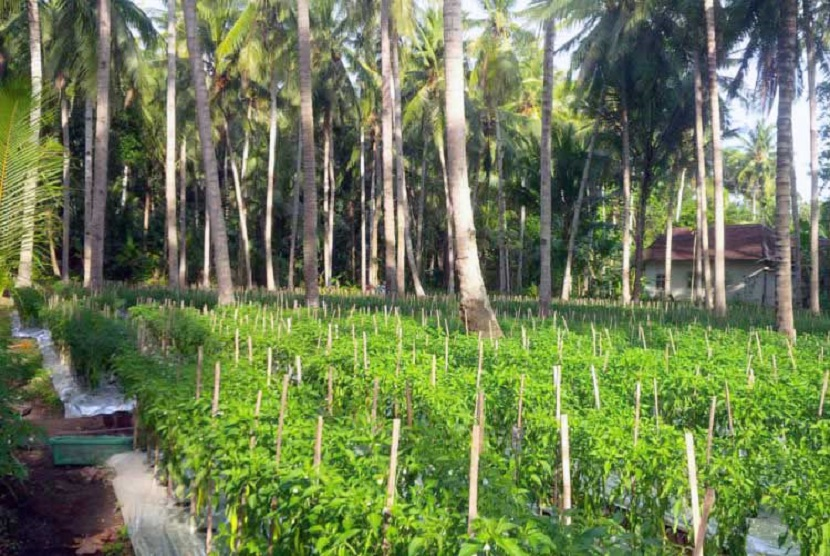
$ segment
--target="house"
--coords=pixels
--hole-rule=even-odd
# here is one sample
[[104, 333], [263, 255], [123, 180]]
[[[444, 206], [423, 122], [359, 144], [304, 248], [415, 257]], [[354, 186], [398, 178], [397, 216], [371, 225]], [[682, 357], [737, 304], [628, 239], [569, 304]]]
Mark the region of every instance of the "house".
[[[725, 260], [727, 300], [762, 304], [772, 306], [776, 304], [775, 231], [761, 224], [725, 225]], [[696, 241], [696, 231], [685, 228], [674, 228], [672, 239], [671, 297], [676, 300], [691, 300], [692, 284], [696, 272], [694, 262], [696, 253], [699, 246]], [[666, 235], [661, 235], [645, 252], [644, 290], [649, 297], [661, 297], [664, 293], [666, 280], [665, 271]], [[714, 260], [714, 228], [709, 228], [710, 260]]]

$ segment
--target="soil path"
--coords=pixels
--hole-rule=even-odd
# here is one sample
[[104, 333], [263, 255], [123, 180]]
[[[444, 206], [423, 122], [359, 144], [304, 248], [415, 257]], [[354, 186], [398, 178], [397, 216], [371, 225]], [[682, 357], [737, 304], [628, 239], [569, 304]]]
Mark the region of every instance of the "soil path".
[[[110, 479], [108, 470], [96, 467], [53, 466], [52, 453], [46, 439], [52, 436], [104, 433], [112, 435], [117, 427], [129, 426], [123, 418], [116, 421], [109, 417], [97, 417], [64, 419], [62, 409], [35, 398], [18, 409], [32, 428], [30, 445], [16, 453], [17, 457], [27, 467], [28, 477], [21, 482], [12, 483], [11, 493], [0, 490], [0, 518], [5, 518], [7, 533], [11, 533], [11, 554], [22, 556], [65, 556], [83, 555], [130, 556], [132, 552]], [[0, 538], [4, 528], [0, 523]]]

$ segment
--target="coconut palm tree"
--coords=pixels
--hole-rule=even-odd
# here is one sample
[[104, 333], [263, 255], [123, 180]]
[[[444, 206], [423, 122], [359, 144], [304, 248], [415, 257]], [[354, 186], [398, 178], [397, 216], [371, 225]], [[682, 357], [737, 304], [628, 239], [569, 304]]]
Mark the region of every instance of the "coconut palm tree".
[[[31, 128], [34, 143], [38, 145], [40, 134], [41, 101], [43, 73], [42, 54], [42, 43], [39, 5], [38, 0], [27, 0], [27, 13], [29, 33], [30, 68], [32, 103], [30, 109]], [[27, 192], [26, 196], [33, 201], [24, 205], [24, 211], [25, 233], [22, 239], [16, 285], [20, 287], [28, 287], [32, 285], [32, 270], [34, 255], [34, 202], [37, 189], [37, 173], [34, 167], [26, 183]]]
[[196, 0], [183, 0], [186, 35], [196, 102], [198, 128], [206, 186], [207, 208], [210, 220], [210, 235], [214, 256], [220, 304], [232, 304], [234, 300], [227, 236], [219, 186], [218, 166], [214, 148], [208, 94], [198, 33], [198, 25], [196, 13]]
[[723, 159], [720, 117], [717, 50], [714, 0], [704, 0], [706, 24], [706, 36], [710, 106], [710, 116], [712, 136], [714, 183], [715, 236], [714, 271], [714, 311], [717, 316], [724, 317], [727, 311], [725, 279], [725, 224], [723, 178]]
[[397, 291], [396, 236], [393, 167], [393, 105], [394, 99], [392, 69], [392, 56], [390, 30], [391, 10], [391, 0], [381, 0], [380, 24], [381, 28], [381, 64], [382, 86], [382, 113], [381, 117], [382, 147], [381, 157], [382, 161], [384, 248], [384, 261], [386, 289], [388, 295], [394, 295]]
[[778, 99], [776, 181], [776, 242], [778, 262], [777, 273], [777, 301], [776, 318], [778, 331], [792, 338], [795, 337], [793, 314], [792, 268], [790, 223], [791, 219], [791, 195], [793, 167], [792, 108], [795, 92], [795, 79], [798, 5], [796, 0], [780, 0], [780, 33], [777, 48]]
[[758, 219], [758, 204], [763, 209], [766, 205], [767, 198], [774, 195], [775, 179], [776, 141], [775, 128], [763, 121], [759, 121], [754, 129], [749, 130], [746, 134], [741, 134], [739, 147], [727, 150], [727, 162], [742, 193], [750, 199], [753, 219]]
[[816, 315], [820, 314], [819, 287], [820, 260], [819, 255], [819, 227], [820, 215], [819, 192], [819, 157], [817, 87], [816, 79], [818, 58], [815, 29], [813, 0], [803, 0], [803, 15], [805, 31], [805, 38], [808, 84], [808, 97], [810, 116], [810, 166], [811, 188], [810, 215], [810, 311]]
[[501, 330], [490, 305], [480, 266], [467, 171], [466, 140], [466, 124], [464, 90], [463, 32], [460, 0], [444, 0], [444, 23], [447, 137], [447, 155], [448, 175], [453, 207], [453, 216], [456, 233], [456, 266], [459, 278], [461, 316], [466, 325], [468, 331], [481, 333], [485, 337], [501, 337]]
[[315, 178], [316, 170], [315, 166], [314, 123], [312, 99], [311, 39], [308, 0], [298, 0], [297, 18], [298, 30], [298, 48], [300, 87], [301, 126], [303, 150], [302, 156], [304, 209], [303, 236], [304, 275], [307, 306], [312, 307], [319, 306], [318, 264], [317, 259], [317, 196]]
[[555, 39], [555, 20], [550, 16], [544, 23], [544, 48], [542, 107], [542, 122], [540, 148], [540, 201], [541, 205], [540, 224], [540, 257], [539, 312], [543, 317], [549, 313], [552, 294], [551, 259], [551, 205], [552, 201], [551, 190], [551, 122], [552, 118], [554, 45]]
[[165, 203], [167, 250], [168, 286], [175, 288], [179, 287], [179, 262], [176, 205], [177, 201], [176, 172], [176, 69], [177, 61], [176, 0], [167, 0], [167, 65], [166, 122]]

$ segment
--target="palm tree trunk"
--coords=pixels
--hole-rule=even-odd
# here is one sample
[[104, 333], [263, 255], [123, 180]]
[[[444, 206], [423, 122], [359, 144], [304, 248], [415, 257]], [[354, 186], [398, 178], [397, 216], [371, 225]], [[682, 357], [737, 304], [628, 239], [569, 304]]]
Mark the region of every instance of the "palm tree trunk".
[[484, 281], [481, 272], [467, 170], [466, 141], [466, 126], [464, 88], [463, 30], [461, 8], [461, 0], [444, 0], [444, 15], [446, 107], [449, 183], [453, 206], [453, 217], [456, 233], [457, 270], [459, 279], [461, 298], [460, 302], [461, 316], [469, 332], [479, 333], [485, 337], [500, 337], [502, 333], [498, 322], [490, 305]]
[[387, 295], [395, 295], [397, 283], [396, 256], [396, 239], [394, 189], [393, 180], [393, 86], [390, 35], [390, 0], [381, 0], [381, 60], [382, 82], [382, 159], [384, 242], [384, 259], [386, 290]]
[[323, 129], [323, 206], [322, 206], [324, 229], [323, 236], [323, 264], [324, 286], [327, 288], [331, 286], [332, 268], [331, 270], [332, 258], [332, 246], [330, 242], [330, 232], [329, 228], [330, 224], [329, 215], [332, 209], [330, 205], [331, 173], [331, 163], [330, 165], [332, 146], [332, 124], [330, 107], [324, 108]]
[[693, 63], [695, 95], [695, 131], [696, 165], [696, 184], [698, 207], [697, 227], [700, 240], [698, 250], [702, 268], [703, 295], [706, 307], [710, 310], [714, 308], [712, 289], [710, 255], [708, 233], [708, 207], [706, 187], [706, 169], [704, 123], [703, 84], [698, 55], [695, 54]]
[[103, 268], [106, 204], [107, 200], [110, 120], [110, 108], [109, 104], [111, 59], [111, 0], [98, 0], [98, 16], [99, 20], [98, 41], [97, 95], [95, 137], [94, 177], [91, 232], [93, 249], [92, 256], [91, 288], [97, 290], [103, 286]]
[[[35, 144], [40, 142], [41, 97], [42, 87], [42, 67], [40, 13], [38, 0], [27, 0], [27, 13], [29, 29], [30, 67], [31, 74], [32, 103], [30, 116]], [[30, 287], [32, 283], [33, 262], [34, 254], [35, 214], [38, 179], [37, 170], [32, 170], [27, 178], [25, 187], [24, 222], [25, 227], [21, 245], [20, 256], [16, 283], [16, 287]]]
[[63, 221], [62, 238], [62, 259], [61, 263], [62, 275], [62, 280], [67, 283], [70, 278], [70, 271], [69, 267], [71, 212], [70, 166], [71, 158], [69, 130], [69, 123], [71, 111], [66, 95], [65, 88], [61, 87], [61, 94], [60, 106], [61, 114], [61, 132], [63, 152], [62, 180], [63, 194], [63, 208], [62, 217]]
[[791, 242], [790, 228], [791, 216], [790, 208], [793, 155], [792, 130], [792, 107], [795, 90], [794, 77], [796, 58], [797, 24], [797, 0], [780, 0], [781, 23], [777, 49], [777, 74], [779, 81], [777, 162], [776, 181], [776, 243], [778, 263], [777, 268], [777, 306], [776, 313], [777, 327], [780, 332], [794, 339], [795, 333], [793, 318]]
[[424, 140], [422, 154], [421, 181], [418, 197], [416, 230], [415, 249], [415, 253], [417, 272], [419, 276], [423, 269], [423, 243], [424, 221], [426, 198], [427, 168], [427, 154], [429, 146], [429, 135], [424, 132]]
[[95, 107], [90, 94], [88, 92], [85, 99], [84, 166], [84, 243], [83, 276], [83, 285], [87, 288], [91, 287], [92, 265], [92, 220], [94, 164], [94, 111]]
[[230, 154], [230, 158], [231, 172], [234, 184], [234, 192], [239, 216], [240, 228], [240, 232], [243, 245], [242, 253], [245, 267], [245, 271], [246, 289], [252, 289], [252, 275], [250, 257], [250, 241], [247, 224], [247, 212], [245, 202], [242, 191], [240, 172], [231, 146], [228, 126], [226, 121], [225, 125], [226, 145]]
[[653, 180], [653, 149], [649, 146], [645, 157], [640, 194], [638, 200], [638, 209], [636, 215], [635, 244], [635, 276], [632, 295], [634, 303], [638, 303], [642, 295], [642, 285], [645, 268], [644, 255], [644, 246], [647, 206], [651, 191]]
[[210, 254], [211, 240], [210, 211], [207, 203], [207, 199], [206, 197], [205, 212], [204, 243], [203, 258], [203, 287], [206, 289], [210, 287], [210, 268], [211, 252]]
[[631, 175], [629, 122], [624, 85], [621, 95], [622, 159], [623, 183], [623, 224], [622, 241], [623, 245], [622, 260], [622, 301], [625, 306], [631, 304], [630, 271], [631, 231], [631, 222], [632, 218], [631, 211]]
[[179, 239], [178, 283], [181, 288], [187, 287], [187, 257], [186, 253], [187, 235], [186, 223], [187, 175], [187, 137], [183, 136], [180, 144], [179, 163], [179, 211], [178, 215], [179, 223], [178, 227]]
[[326, 228], [325, 233], [329, 248], [328, 253], [329, 282], [331, 282], [333, 271], [333, 250], [335, 222], [335, 209], [336, 181], [334, 167], [334, 154], [333, 131], [329, 127], [329, 141], [330, 147], [328, 161], [328, 176], [329, 180], [328, 197], [327, 201], [329, 209], [326, 215]]
[[524, 239], [526, 220], [526, 210], [523, 204], [520, 210], [520, 227], [519, 242], [518, 257], [516, 273], [516, 286], [515, 291], [520, 295], [522, 294], [523, 286]]
[[296, 244], [299, 233], [299, 221], [301, 184], [303, 143], [302, 138], [302, 130], [298, 128], [296, 168], [293, 183], [291, 223], [289, 246], [289, 259], [288, 268], [287, 287], [289, 291], [293, 291], [295, 285], [294, 281]]
[[539, 311], [542, 316], [549, 314], [552, 295], [551, 254], [552, 199], [551, 184], [551, 131], [553, 87], [554, 74], [553, 72], [555, 40], [555, 23], [552, 18], [545, 21], [544, 28], [543, 94], [542, 103], [542, 118], [540, 148], [540, 202], [541, 206], [540, 221], [540, 271], [539, 294]]
[[183, 0], [186, 33], [196, 104], [197, 120], [206, 186], [207, 215], [210, 219], [210, 234], [214, 256], [219, 296], [218, 301], [221, 306], [234, 303], [234, 296], [226, 228], [222, 207], [217, 160], [213, 142], [209, 102], [202, 57], [198, 34], [198, 25], [196, 15], [196, 0]]
[[308, 0], [298, 0], [298, 40], [300, 83], [301, 126], [303, 147], [304, 199], [303, 246], [306, 304], [310, 307], [317, 307], [319, 303], [317, 248], [317, 195], [315, 179], [316, 169], [314, 138], [311, 69], [311, 43]]
[[710, 115], [712, 131], [714, 183], [715, 237], [714, 278], [714, 312], [716, 316], [723, 317], [727, 314], [725, 267], [725, 201], [723, 185], [723, 161], [719, 98], [719, 90], [717, 78], [717, 51], [714, 6], [714, 0], [704, 0], [706, 15], [708, 72], [711, 109]]
[[168, 285], [173, 288], [179, 288], [178, 277], [178, 244], [176, 212], [177, 193], [176, 182], [176, 66], [177, 62], [176, 41], [176, 0], [167, 0], [168, 11], [167, 18], [167, 79], [166, 102], [166, 152], [165, 175], [166, 222]]
[[395, 145], [395, 162], [396, 194], [395, 213], [396, 235], [396, 293], [400, 295], [405, 294], [406, 286], [405, 274], [406, 262], [408, 218], [405, 165], [402, 132], [402, 106], [399, 66], [398, 37], [391, 15], [389, 19], [392, 72], [393, 106], [393, 129]]
[[276, 72], [272, 71], [270, 87], [269, 145], [266, 202], [266, 210], [264, 232], [266, 275], [266, 286], [269, 291], [276, 290], [276, 283], [274, 271], [272, 245], [273, 213], [273, 204], [277, 142], [277, 100], [278, 86]]
[[[674, 194], [670, 185], [667, 194], [667, 209], [666, 232], [666, 248], [664, 260], [664, 288], [663, 295], [666, 300], [672, 299], [672, 274], [673, 234], [673, 212]], [[680, 190], [682, 190], [685, 179], [685, 170], [684, 168], [681, 178]]]
[[496, 109], [495, 123], [496, 143], [496, 164], [498, 176], [497, 194], [498, 212], [498, 232], [497, 239], [499, 254], [499, 289], [500, 293], [507, 293], [509, 289], [508, 264], [508, 253], [506, 239], [506, 202], [504, 188], [503, 165], [503, 151], [501, 125], [500, 118]]
[[380, 154], [378, 148], [379, 131], [376, 124], [373, 132], [372, 163], [372, 173], [370, 185], [369, 206], [370, 213], [369, 248], [369, 272], [368, 281], [373, 290], [379, 284], [378, 269], [378, 240], [381, 208], [381, 203], [377, 196], [378, 184], [381, 178], [380, 173], [381, 169]]
[[801, 238], [800, 218], [799, 214], [796, 170], [793, 163], [791, 171], [791, 205], [793, 228], [793, 237], [795, 240], [792, 245], [793, 261], [793, 296], [795, 308], [803, 308], [802, 285], [802, 254], [800, 236]]
[[360, 124], [360, 191], [360, 213], [361, 217], [360, 226], [360, 282], [361, 292], [365, 293], [367, 290], [367, 235], [367, 215], [366, 192], [365, 169], [365, 133], [362, 121]]
[[436, 144], [439, 160], [441, 166], [445, 197], [447, 236], [447, 266], [446, 270], [447, 292], [449, 296], [455, 294], [455, 235], [454, 231], [452, 197], [450, 191], [447, 164], [444, 150], [445, 146], [440, 133], [436, 133], [437, 137]]
[[[572, 287], [572, 275], [573, 261], [575, 250], [575, 243], [578, 232], [582, 207], [589, 178], [595, 144], [599, 129], [600, 117], [597, 117], [594, 123], [591, 138], [590, 138], [576, 201], [574, 205], [569, 237], [561, 297], [562, 301], [569, 301]], [[601, 94], [601, 99], [604, 95], [605, 94]]]
[[817, 68], [816, 55], [816, 49], [812, 17], [813, 13], [811, 0], [804, 0], [804, 17], [805, 21], [808, 81], [808, 91], [810, 116], [810, 169], [811, 179], [810, 244], [810, 311], [816, 315], [820, 314], [819, 288], [820, 280], [819, 224], [820, 220], [819, 187], [819, 162], [818, 117], [816, 75]]

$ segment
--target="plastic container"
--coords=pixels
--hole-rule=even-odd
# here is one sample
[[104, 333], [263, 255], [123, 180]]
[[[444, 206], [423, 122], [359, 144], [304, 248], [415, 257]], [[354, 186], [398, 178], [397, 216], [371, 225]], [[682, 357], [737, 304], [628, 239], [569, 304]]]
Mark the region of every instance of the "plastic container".
[[119, 436], [104, 435], [100, 436], [62, 436], [49, 438], [49, 442], [52, 452], [54, 465], [58, 466], [65, 465], [80, 465], [84, 466], [103, 465], [112, 455], [125, 452], [131, 451], [133, 446], [133, 438], [128, 436]]

